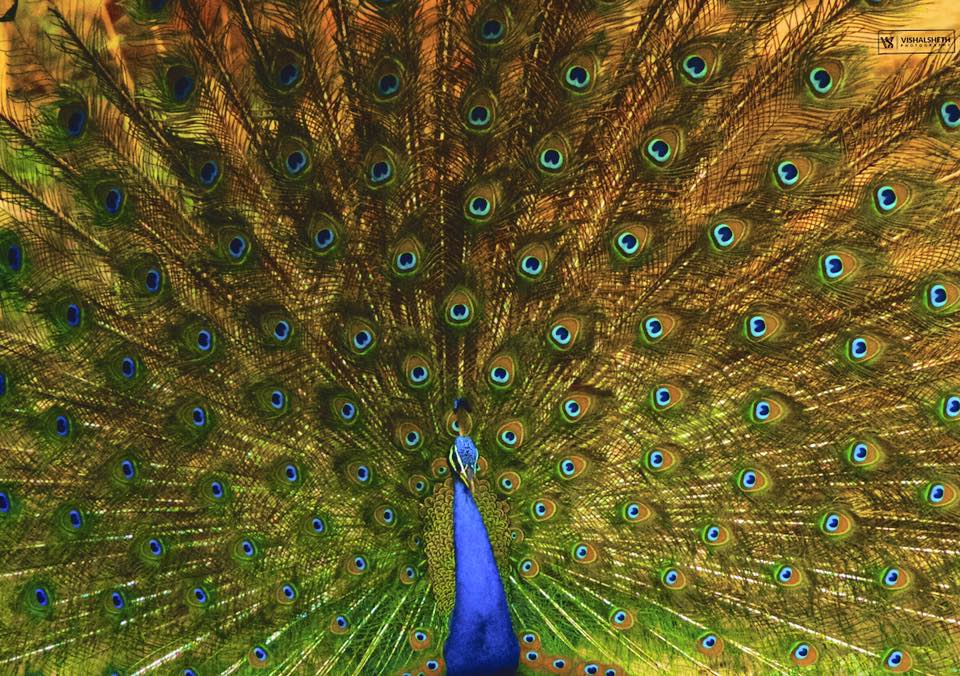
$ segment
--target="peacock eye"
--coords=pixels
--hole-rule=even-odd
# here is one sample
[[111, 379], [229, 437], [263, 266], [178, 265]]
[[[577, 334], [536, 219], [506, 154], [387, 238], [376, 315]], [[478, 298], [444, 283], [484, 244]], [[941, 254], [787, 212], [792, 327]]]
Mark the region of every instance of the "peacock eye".
[[954, 420], [960, 418], [960, 395], [952, 394], [942, 397], [940, 408], [940, 412], [943, 418], [947, 420]]
[[564, 155], [561, 149], [552, 147], [542, 150], [539, 156], [539, 162], [542, 169], [549, 173], [557, 173], [563, 168], [564, 162]]
[[875, 202], [878, 209], [882, 212], [892, 212], [896, 207], [899, 200], [896, 192], [892, 186], [884, 185], [877, 189], [875, 193]]
[[798, 183], [800, 176], [800, 171], [797, 165], [791, 161], [787, 160], [779, 163], [776, 170], [778, 180], [784, 187], [791, 187]]
[[293, 88], [301, 79], [301, 70], [299, 64], [292, 62], [281, 64], [276, 73], [277, 84], [282, 88], [287, 89]]
[[335, 231], [329, 227], [325, 227], [317, 230], [313, 238], [313, 242], [318, 251], [325, 251], [330, 249], [333, 245], [336, 239]]
[[931, 481], [926, 484], [921, 493], [924, 502], [929, 506], [940, 510], [950, 508], [956, 504], [960, 498], [960, 491], [954, 483], [943, 481]]
[[591, 77], [589, 72], [585, 67], [575, 65], [567, 68], [564, 79], [565, 83], [572, 88], [578, 90], [586, 89], [590, 85]]
[[849, 515], [841, 511], [828, 511], [821, 516], [818, 524], [821, 531], [824, 535], [834, 538], [839, 538], [848, 535], [853, 529], [853, 520]]
[[682, 402], [685, 397], [684, 391], [675, 385], [667, 383], [653, 388], [649, 396], [649, 400], [654, 410], [659, 413], [665, 412], [675, 407]]
[[191, 67], [181, 64], [170, 66], [166, 71], [164, 79], [168, 96], [175, 104], [185, 104], [189, 102], [194, 95], [196, 88], [196, 82], [195, 75]]
[[713, 240], [716, 245], [721, 248], [728, 248], [735, 242], [735, 234], [728, 224], [724, 223], [715, 225], [712, 231]]
[[388, 73], [381, 76], [377, 82], [377, 91], [382, 98], [391, 98], [399, 92], [400, 88], [400, 78], [394, 73]]
[[823, 96], [831, 92], [834, 86], [833, 78], [829, 71], [821, 67], [814, 67], [809, 71], [808, 78], [808, 83], [815, 95]]
[[162, 283], [162, 274], [160, 270], [156, 268], [149, 268], [146, 272], [144, 278], [144, 287], [147, 292], [151, 294], [155, 294], [160, 290]]
[[704, 79], [707, 74], [707, 63], [700, 55], [694, 54], [686, 56], [683, 60], [682, 65], [684, 73], [693, 81], [699, 81]]
[[77, 139], [83, 135], [88, 121], [88, 114], [85, 102], [73, 102], [65, 104], [61, 107], [58, 113], [58, 123], [69, 139]]
[[645, 148], [648, 158], [658, 165], [666, 164], [671, 158], [673, 153], [673, 149], [667, 141], [659, 137], [655, 137], [649, 140]]
[[891, 649], [884, 654], [883, 659], [883, 665], [888, 669], [893, 671], [902, 672], [908, 671], [912, 662], [907, 652], [899, 649]]
[[371, 182], [375, 184], [382, 184], [389, 180], [393, 174], [393, 168], [390, 162], [386, 160], [381, 160], [372, 164], [369, 169], [369, 177]]
[[477, 105], [469, 109], [467, 118], [469, 126], [481, 129], [486, 128], [490, 123], [492, 117], [490, 109], [485, 106]]
[[728, 218], [722, 221], [714, 223], [708, 227], [709, 242], [713, 251], [718, 252], [730, 251], [736, 249], [746, 237], [748, 231], [748, 227], [746, 222], [740, 219], [734, 218]]
[[479, 36], [482, 42], [492, 45], [498, 43], [503, 39], [505, 32], [505, 27], [502, 21], [493, 17], [482, 22], [479, 29]]
[[948, 100], [941, 103], [939, 110], [939, 118], [941, 123], [946, 129], [951, 131], [960, 127], [960, 104], [956, 101], [952, 100]]
[[121, 359], [120, 370], [123, 377], [129, 380], [133, 379], [137, 375], [138, 367], [136, 360], [132, 357], [126, 356]]
[[287, 172], [292, 176], [299, 175], [305, 171], [309, 164], [309, 157], [305, 151], [301, 149], [296, 149], [287, 154], [284, 160], [284, 166]]
[[200, 167], [197, 176], [201, 185], [207, 188], [214, 186], [218, 181], [221, 174], [219, 163], [215, 160], [210, 159], [204, 162]]

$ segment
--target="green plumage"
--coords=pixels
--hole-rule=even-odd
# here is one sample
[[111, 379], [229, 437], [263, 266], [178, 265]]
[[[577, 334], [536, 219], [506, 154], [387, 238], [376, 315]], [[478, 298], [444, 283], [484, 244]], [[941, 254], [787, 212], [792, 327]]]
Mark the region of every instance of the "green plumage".
[[[78, 0], [55, 4], [23, 1], [3, 31], [0, 89], [0, 671], [7, 673], [439, 673], [456, 586], [450, 446], [460, 433], [470, 435], [481, 454], [474, 493], [501, 575], [521, 650], [521, 671], [565, 674], [947, 672], [960, 668], [958, 514], [960, 240], [955, 183], [960, 163], [960, 73], [954, 52], [890, 64], [871, 52], [876, 31], [905, 26], [915, 3], [904, 0], [567, 0], [536, 2]], [[454, 416], [452, 401], [463, 397], [471, 409]]]

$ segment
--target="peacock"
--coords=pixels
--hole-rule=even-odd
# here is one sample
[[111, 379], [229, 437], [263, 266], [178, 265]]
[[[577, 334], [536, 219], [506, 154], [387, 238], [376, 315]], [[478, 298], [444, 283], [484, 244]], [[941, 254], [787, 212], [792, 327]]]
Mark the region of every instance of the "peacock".
[[0, 18], [0, 673], [47, 675], [235, 674], [508, 675], [959, 673], [960, 657], [960, 60], [951, 43], [908, 57], [884, 54], [884, 37], [906, 29], [952, 29], [946, 14], [920, 14], [909, 0], [19, 0]]

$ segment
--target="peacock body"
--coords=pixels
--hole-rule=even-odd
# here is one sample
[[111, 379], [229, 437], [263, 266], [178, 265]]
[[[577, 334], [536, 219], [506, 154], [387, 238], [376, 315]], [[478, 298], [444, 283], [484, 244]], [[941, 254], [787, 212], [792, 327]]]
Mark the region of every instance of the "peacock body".
[[955, 673], [960, 666], [960, 366], [960, 191], [960, 71], [953, 51], [891, 62], [873, 53], [876, 32], [911, 26], [915, 1], [891, 0], [64, 0], [15, 4], [4, 18], [0, 82], [0, 672], [18, 674], [412, 674], [883, 673]]

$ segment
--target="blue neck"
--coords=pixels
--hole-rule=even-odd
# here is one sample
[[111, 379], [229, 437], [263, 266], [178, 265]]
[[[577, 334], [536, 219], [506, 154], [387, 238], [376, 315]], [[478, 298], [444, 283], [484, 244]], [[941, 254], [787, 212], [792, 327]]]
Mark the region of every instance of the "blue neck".
[[450, 676], [509, 676], [515, 673], [519, 659], [519, 644], [513, 629], [505, 594], [483, 520], [470, 492], [462, 481], [456, 480], [453, 513], [456, 586], [455, 604], [449, 625], [449, 635], [444, 647], [447, 672]]

